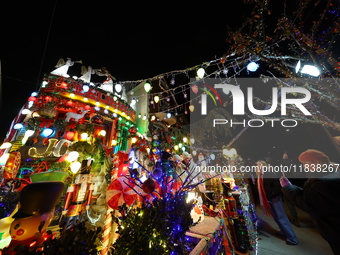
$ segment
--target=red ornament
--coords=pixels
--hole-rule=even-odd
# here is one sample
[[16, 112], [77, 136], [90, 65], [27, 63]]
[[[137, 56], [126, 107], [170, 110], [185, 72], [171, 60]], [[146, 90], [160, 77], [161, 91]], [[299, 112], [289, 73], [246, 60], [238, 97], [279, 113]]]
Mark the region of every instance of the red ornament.
[[65, 134], [65, 138], [69, 140], [72, 140], [75, 134], [74, 132], [70, 131], [69, 131]]
[[33, 101], [33, 102], [37, 100], [37, 98], [32, 96], [31, 95], [28, 99], [28, 101]]
[[156, 186], [155, 181], [149, 178], [142, 184], [142, 188], [144, 192], [148, 194], [152, 193], [155, 189]]
[[93, 123], [102, 124], [104, 122], [104, 118], [103, 117], [99, 115], [94, 115], [96, 116], [92, 117], [92, 121]]
[[129, 128], [128, 131], [130, 134], [136, 134], [137, 132], [137, 128], [134, 126], [133, 126]]
[[66, 82], [62, 82], [60, 85], [60, 87], [66, 89], [68, 84]]
[[172, 143], [172, 139], [171, 135], [168, 135], [166, 138], [167, 143], [171, 144]]

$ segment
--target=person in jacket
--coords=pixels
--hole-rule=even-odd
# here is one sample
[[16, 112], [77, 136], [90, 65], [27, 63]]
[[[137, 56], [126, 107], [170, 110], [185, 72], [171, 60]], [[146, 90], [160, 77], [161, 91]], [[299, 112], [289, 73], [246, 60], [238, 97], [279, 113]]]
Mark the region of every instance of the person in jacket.
[[[329, 157], [322, 152], [314, 149], [310, 149], [300, 154], [298, 158], [304, 167], [304, 171], [308, 173], [309, 177], [302, 188], [291, 184], [289, 180], [285, 177], [281, 177], [280, 181], [284, 195], [299, 208], [303, 210], [309, 214], [320, 234], [329, 244], [334, 254], [339, 255], [340, 253], [340, 196], [340, 181], [339, 164], [331, 163]], [[328, 171], [327, 175], [321, 175], [319, 169], [324, 169]]]
[[293, 228], [285, 212], [284, 205], [282, 199], [281, 184], [280, 186], [279, 177], [275, 178], [266, 178], [263, 170], [263, 166], [267, 166], [266, 162], [261, 160], [257, 162], [258, 169], [257, 178], [257, 184], [260, 201], [261, 206], [265, 216], [272, 216], [280, 229], [280, 231], [276, 234], [285, 238], [287, 245], [298, 245], [298, 240], [295, 233]]

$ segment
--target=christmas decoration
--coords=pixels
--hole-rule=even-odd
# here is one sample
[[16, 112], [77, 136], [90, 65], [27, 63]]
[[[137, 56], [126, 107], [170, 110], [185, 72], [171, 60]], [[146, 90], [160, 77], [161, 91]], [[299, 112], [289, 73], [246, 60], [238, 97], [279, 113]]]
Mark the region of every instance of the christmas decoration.
[[[256, 215], [241, 173], [236, 172], [232, 174], [208, 172], [201, 173], [210, 167], [227, 165], [237, 168], [246, 163], [233, 149], [233, 143], [247, 128], [243, 129], [235, 135], [235, 130], [227, 125], [218, 125], [212, 129], [206, 124], [213, 119], [238, 120], [229, 114], [228, 108], [233, 102], [231, 97], [222, 95], [219, 89], [204, 83], [209, 78], [218, 78], [222, 84], [232, 82], [241, 87], [239, 75], [260, 75], [262, 83], [271, 86], [272, 82], [279, 88], [299, 86], [308, 89], [312, 96], [306, 107], [313, 115], [306, 117], [294, 105], [287, 107], [287, 116], [299, 122], [316, 123], [340, 131], [340, 126], [333, 114], [321, 106], [326, 104], [339, 110], [339, 92], [335, 77], [339, 71], [339, 62], [332, 52], [339, 24], [335, 18], [339, 5], [331, 0], [325, 5], [319, 1], [309, 1], [300, 6], [298, 10], [272, 16], [272, 2], [257, 0], [246, 2], [254, 7], [250, 17], [238, 31], [229, 30], [227, 37], [231, 52], [220, 58], [181, 70], [172, 71], [142, 80], [113, 82], [114, 78], [106, 68], [96, 69], [88, 66], [82, 70], [80, 78], [70, 78], [67, 69], [80, 61], [61, 60], [52, 73], [45, 76], [38, 92], [32, 94], [13, 122], [5, 139], [6, 145], [0, 147], [1, 165], [4, 169], [5, 180], [1, 185], [0, 208], [1, 220], [7, 227], [14, 222], [19, 192], [25, 192], [26, 187], [40, 183], [43, 177], [51, 181], [59, 180], [66, 186], [55, 208], [53, 215], [49, 212], [31, 216], [38, 220], [32, 222], [32, 235], [38, 225], [38, 238], [32, 246], [25, 239], [20, 245], [8, 244], [9, 232], [2, 228], [0, 234], [5, 237], [4, 252], [28, 254], [36, 252], [47, 254], [66, 253], [105, 254], [188, 254], [193, 248], [185, 234], [196, 224], [202, 223], [202, 210], [207, 220], [209, 216], [222, 218], [211, 236], [207, 237], [209, 252], [226, 251], [228, 245], [234, 245], [238, 253], [256, 249]], [[187, 113], [196, 114], [203, 109], [205, 99], [217, 107], [206, 113], [206, 119], [191, 123], [190, 131], [185, 123], [190, 117]], [[310, 11], [320, 11], [310, 30], [297, 20], [303, 20]], [[259, 109], [270, 107], [272, 99], [253, 96], [253, 105]], [[106, 81], [94, 85], [91, 81], [93, 75], [106, 76]], [[149, 131], [141, 134], [140, 122], [147, 121], [150, 116]], [[255, 118], [265, 121], [271, 117], [257, 116], [245, 111], [245, 117], [249, 119]], [[61, 230], [48, 230], [47, 225], [51, 222], [60, 223]], [[150, 109], [137, 108], [144, 98], [150, 101]], [[230, 182], [230, 194], [224, 194], [221, 182]], [[181, 75], [188, 77], [190, 73], [196, 80], [181, 84]], [[10, 233], [15, 233], [15, 239], [23, 235], [21, 228], [15, 229], [16, 223]], [[195, 199], [187, 201], [188, 193], [195, 193]], [[142, 87], [142, 92], [128, 91], [138, 86]], [[275, 21], [266, 26], [267, 18], [274, 17]], [[78, 157], [72, 159], [72, 152], [78, 152]], [[182, 97], [182, 102], [177, 104], [176, 97]], [[131, 105], [140, 111], [138, 117]], [[284, 118], [274, 111], [278, 120]], [[290, 94], [295, 98], [300, 98], [300, 94]], [[227, 244], [230, 236], [235, 242]], [[46, 221], [39, 230], [41, 220]], [[165, 86], [167, 78], [171, 86]]]
[[136, 186], [132, 181], [124, 177], [119, 177], [119, 178], [113, 181], [108, 187], [106, 197], [108, 205], [113, 209], [117, 210], [119, 206], [123, 205], [124, 203], [130, 206], [133, 204], [137, 197], [137, 195], [135, 191], [134, 192], [134, 187]]

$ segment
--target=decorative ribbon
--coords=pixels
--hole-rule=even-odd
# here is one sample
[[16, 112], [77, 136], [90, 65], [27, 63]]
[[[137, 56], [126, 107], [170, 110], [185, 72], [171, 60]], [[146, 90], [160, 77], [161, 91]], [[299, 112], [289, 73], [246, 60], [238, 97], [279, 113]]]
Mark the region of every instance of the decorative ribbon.
[[52, 123], [53, 125], [54, 119], [50, 119], [40, 118], [41, 122], [42, 121], [40, 125], [41, 128], [45, 127], [48, 128], [51, 126]]

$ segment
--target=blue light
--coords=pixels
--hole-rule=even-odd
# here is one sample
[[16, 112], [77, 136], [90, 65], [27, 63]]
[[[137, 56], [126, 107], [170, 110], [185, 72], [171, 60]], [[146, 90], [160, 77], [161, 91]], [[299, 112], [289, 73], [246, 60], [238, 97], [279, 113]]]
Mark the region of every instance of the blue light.
[[86, 92], [90, 91], [89, 90], [89, 86], [88, 85], [84, 85], [83, 87], [83, 91]]
[[22, 128], [24, 126], [20, 123], [16, 123], [18, 124], [15, 124], [13, 128], [17, 130]]
[[247, 66], [247, 70], [253, 72], [255, 72], [259, 67], [259, 65], [258, 64], [254, 62], [250, 62]]
[[43, 137], [49, 137], [53, 132], [53, 130], [49, 128], [47, 128], [43, 130], [41, 134]]

